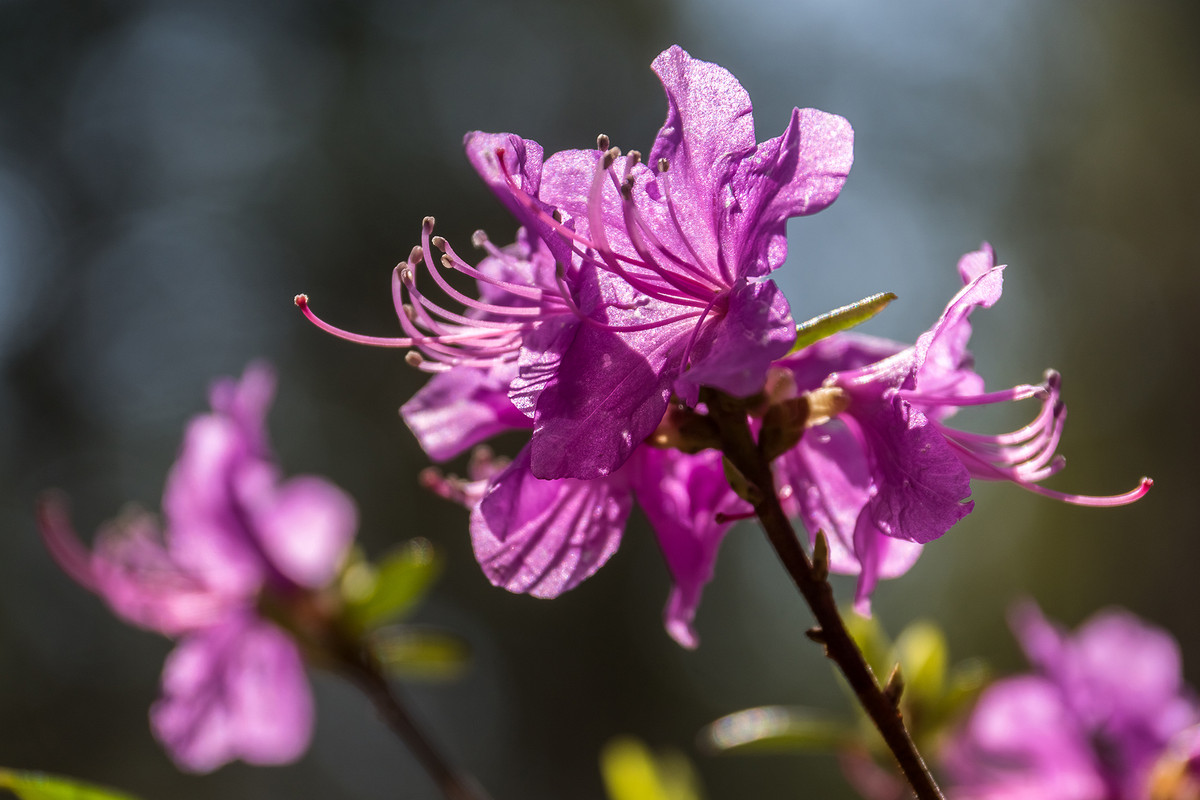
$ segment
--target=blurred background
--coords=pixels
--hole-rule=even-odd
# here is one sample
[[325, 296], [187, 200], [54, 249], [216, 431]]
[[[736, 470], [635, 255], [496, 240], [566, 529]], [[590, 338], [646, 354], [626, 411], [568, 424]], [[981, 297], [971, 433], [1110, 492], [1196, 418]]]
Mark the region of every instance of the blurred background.
[[[726, 712], [768, 702], [850, 711], [818, 649], [801, 636], [811, 619], [758, 530], [746, 525], [730, 532], [698, 617], [701, 648], [683, 652], [660, 628], [669, 581], [648, 527], [637, 517], [613, 560], [579, 589], [548, 603], [490, 587], [471, 558], [464, 511], [420, 491], [416, 475], [427, 463], [395, 411], [423, 381], [398, 352], [356, 347], [313, 330], [291, 304], [301, 290], [325, 318], [360, 333], [395, 334], [389, 272], [417, 241], [424, 214], [463, 252], [476, 227], [504, 243], [516, 227], [470, 169], [459, 144], [466, 130], [515, 131], [553, 150], [590, 146], [601, 131], [623, 148], [649, 149], [666, 107], [649, 62], [672, 42], [732, 70], [752, 95], [760, 140], [779, 134], [797, 104], [845, 115], [856, 128], [856, 164], [839, 201], [823, 214], [792, 222], [790, 262], [777, 274], [798, 320], [887, 289], [901, 297], [865, 331], [910, 341], [929, 326], [956, 288], [955, 259], [987, 239], [1009, 267], [1003, 301], [974, 318], [977, 366], [995, 388], [1038, 379], [1050, 365], [1063, 372], [1070, 419], [1061, 449], [1070, 463], [1053, 488], [1102, 494], [1127, 490], [1145, 473], [1157, 483], [1143, 503], [1114, 511], [1065, 507], [1006, 485], [977, 485], [977, 511], [931, 547], [910, 574], [877, 590], [875, 611], [889, 631], [926, 616], [946, 627], [953, 657], [986, 656], [1001, 672], [1024, 668], [1003, 619], [1013, 599], [1033, 595], [1050, 615], [1073, 625], [1104, 605], [1123, 604], [1179, 637], [1189, 680], [1200, 685], [1200, 615], [1196, 615], [1197, 334], [1200, 197], [1200, 6], [1192, 2], [855, 2], [668, 0], [568, 3], [546, 0], [407, 2], [336, 0], [0, 0], [0, 515], [0, 764], [71, 774], [157, 798], [434, 798], [432, 785], [351, 688], [317, 673], [318, 726], [311, 752], [294, 767], [255, 769], [236, 764], [202, 778], [176, 772], [145, 724], [169, 641], [125, 626], [57, 570], [41, 547], [31, 517], [36, 493], [54, 485], [71, 493], [77, 525], [87, 534], [129, 500], [154, 510], [187, 417], [204, 410], [207, 383], [262, 356], [278, 366], [281, 388], [270, 426], [285, 470], [326, 474], [359, 499], [362, 542], [374, 556], [407, 537], [426, 536], [447, 556], [448, 570], [416, 619], [457, 629], [474, 647], [473, 668], [459, 683], [408, 687], [413, 704], [446, 749], [501, 798], [601, 798], [597, 750], [624, 732], [692, 754], [711, 798], [851, 797], [830, 757], [710, 758], [694, 752], [696, 730]], [[964, 428], [1008, 430], [1031, 408], [958, 417]]]

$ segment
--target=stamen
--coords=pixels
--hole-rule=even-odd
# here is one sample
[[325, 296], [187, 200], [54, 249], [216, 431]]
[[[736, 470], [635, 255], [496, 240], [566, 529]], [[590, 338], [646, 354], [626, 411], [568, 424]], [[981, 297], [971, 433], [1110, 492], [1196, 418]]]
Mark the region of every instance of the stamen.
[[1034, 484], [1018, 483], [1022, 487], [1034, 493], [1075, 505], [1094, 507], [1112, 507], [1126, 505], [1134, 502], [1145, 496], [1153, 485], [1153, 480], [1144, 476], [1136, 488], [1122, 494], [1106, 496], [1093, 496], [1063, 493], [1048, 489], [1039, 485]]
[[1050, 395], [1046, 387], [1041, 385], [1019, 385], [1006, 390], [976, 395], [944, 395], [924, 394], [919, 391], [901, 389], [896, 393], [905, 400], [927, 406], [965, 406], [986, 405], [1035, 398], [1046, 400]]
[[294, 301], [308, 320], [319, 328], [335, 336], [355, 343], [373, 346], [393, 348], [409, 348], [413, 346], [413, 340], [406, 338], [376, 337], [355, 334], [336, 327], [317, 317], [308, 305], [308, 297], [304, 294], [295, 295]]

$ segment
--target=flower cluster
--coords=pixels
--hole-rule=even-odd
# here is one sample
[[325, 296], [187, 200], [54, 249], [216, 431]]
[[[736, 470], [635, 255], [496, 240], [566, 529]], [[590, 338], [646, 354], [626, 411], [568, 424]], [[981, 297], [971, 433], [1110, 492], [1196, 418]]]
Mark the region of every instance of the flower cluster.
[[1030, 604], [1018, 608], [1011, 622], [1034, 673], [997, 681], [981, 695], [971, 715], [941, 755], [953, 788], [951, 796], [965, 800], [1006, 800], [1010, 798], [1060, 798], [1064, 800], [1180, 800], [1194, 796], [1198, 787], [1196, 763], [1200, 706], [1191, 690], [1183, 684], [1179, 648], [1168, 633], [1145, 624], [1127, 612], [1113, 610], [1098, 613], [1072, 634], [1049, 622]]
[[[1066, 414], [1056, 373], [1039, 383], [988, 393], [966, 350], [971, 312], [999, 300], [1003, 270], [987, 245], [959, 261], [962, 286], [933, 327], [910, 346], [852, 334], [837, 334], [794, 353], [795, 329], [787, 302], [769, 277], [786, 259], [785, 221], [822, 210], [836, 199], [851, 167], [853, 134], [845, 119], [813, 109], [795, 109], [782, 136], [756, 143], [750, 98], [730, 72], [672, 47], [652, 64], [667, 93], [668, 115], [647, 157], [615, 148], [601, 135], [595, 149], [562, 151], [545, 158], [538, 143], [510, 134], [469, 133], [466, 152], [477, 171], [523, 225], [515, 243], [501, 249], [477, 233], [485, 258], [472, 267], [424, 221], [421, 244], [393, 274], [393, 298], [405, 336], [390, 339], [346, 333], [315, 316], [302, 294], [296, 302], [315, 325], [351, 341], [411, 349], [407, 360], [435, 376], [401, 411], [425, 450], [437, 461], [455, 456], [503, 429], [528, 429], [530, 441], [509, 464], [478, 458], [466, 482], [429, 474], [429, 486], [470, 506], [474, 550], [489, 580], [512, 591], [552, 598], [594, 573], [615, 551], [635, 498], [653, 524], [676, 585], [666, 609], [667, 629], [687, 647], [697, 643], [691, 622], [723, 535], [734, 520], [753, 515], [753, 507], [729, 487], [718, 440], [705, 424], [701, 388], [742, 399], [756, 429], [766, 408], [799, 401], [806, 410], [794, 446], [773, 454], [776, 488], [788, 514], [829, 539], [831, 570], [860, 575], [856, 603], [865, 612], [877, 580], [907, 572], [923, 546], [971, 511], [971, 479], [1004, 480], [1057, 499], [1094, 506], [1128, 503], [1145, 494], [1150, 481], [1125, 494], [1105, 498], [1062, 494], [1038, 485], [1064, 465], [1055, 452]], [[946, 422], [960, 407], [1024, 400], [1041, 402], [1033, 422], [1011, 433], [988, 436], [953, 429]], [[478, 299], [450, 286], [443, 269], [476, 279]], [[448, 308], [417, 287], [423, 273], [459, 308]]]
[[164, 527], [148, 513], [132, 512], [103, 527], [90, 553], [73, 533], [62, 499], [49, 497], [40, 506], [41, 531], [53, 557], [72, 578], [104, 599], [116, 614], [133, 624], [179, 640], [164, 666], [161, 696], [150, 713], [153, 732], [183, 769], [205, 773], [237, 758], [256, 765], [295, 761], [307, 748], [313, 724], [313, 705], [300, 651], [292, 637], [271, 620], [292, 621], [321, 615], [321, 591], [334, 579], [351, 543], [358, 519], [354, 504], [344, 492], [321, 478], [304, 476], [283, 480], [270, 454], [264, 419], [274, 391], [274, 376], [265, 366], [251, 366], [240, 381], [222, 380], [211, 389], [212, 412], [190, 421], [179, 457], [168, 475], [163, 500]]

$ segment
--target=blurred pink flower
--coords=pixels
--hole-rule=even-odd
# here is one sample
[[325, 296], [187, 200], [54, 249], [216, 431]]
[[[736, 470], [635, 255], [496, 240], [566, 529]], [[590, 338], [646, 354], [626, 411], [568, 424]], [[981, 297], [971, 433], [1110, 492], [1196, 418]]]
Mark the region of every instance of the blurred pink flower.
[[179, 457], [168, 475], [163, 500], [165, 528], [144, 511], [128, 514], [103, 526], [90, 553], [73, 532], [62, 498], [49, 496], [39, 506], [41, 532], [54, 559], [78, 583], [102, 597], [118, 616], [135, 625], [180, 639], [164, 666], [161, 697], [151, 709], [152, 730], [181, 768], [204, 773], [237, 758], [256, 765], [292, 762], [307, 749], [313, 722], [313, 704], [299, 649], [289, 634], [259, 613], [267, 605], [283, 609], [333, 580], [355, 532], [357, 514], [351, 498], [329, 482], [310, 475], [283, 480], [268, 451], [264, 417], [274, 392], [274, 374], [264, 365], [251, 365], [240, 381], [218, 380], [210, 394], [213, 411], [190, 421]]

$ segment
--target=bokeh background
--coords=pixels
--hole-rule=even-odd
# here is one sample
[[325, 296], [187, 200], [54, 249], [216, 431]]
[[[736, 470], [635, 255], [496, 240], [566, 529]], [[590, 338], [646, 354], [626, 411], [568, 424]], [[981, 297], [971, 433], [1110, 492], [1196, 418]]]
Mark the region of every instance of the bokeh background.
[[[581, 587], [551, 603], [492, 589], [471, 560], [464, 511], [421, 492], [415, 477], [426, 463], [395, 411], [423, 380], [396, 352], [355, 347], [309, 328], [290, 301], [304, 290], [322, 315], [352, 330], [386, 335], [396, 331], [388, 290], [391, 268], [416, 243], [424, 214], [461, 250], [476, 227], [504, 242], [515, 226], [470, 170], [459, 145], [466, 130], [513, 130], [554, 149], [589, 146], [600, 131], [624, 148], [648, 148], [666, 110], [649, 61], [672, 42], [734, 71], [753, 96], [760, 139], [778, 134], [795, 104], [844, 114], [856, 128], [856, 164], [839, 202], [818, 216], [792, 222], [790, 262], [778, 275], [799, 320], [880, 290], [901, 296], [867, 331], [910, 341], [930, 324], [956, 287], [955, 259], [987, 238], [1010, 266], [1002, 303], [975, 318], [977, 364], [995, 388], [1037, 379], [1049, 365], [1062, 370], [1071, 417], [1061, 449], [1071, 461], [1053, 487], [1095, 493], [1122, 492], [1147, 473], [1158, 482], [1145, 502], [1116, 511], [1065, 507], [1006, 485], [977, 487], [977, 512], [929, 548], [911, 574], [878, 589], [876, 611], [890, 631], [923, 616], [943, 624], [955, 657], [985, 656], [1002, 672], [1022, 667], [1002, 616], [1015, 597], [1036, 596], [1050, 615], [1074, 625], [1100, 607], [1120, 603], [1168, 628], [1180, 639], [1190, 680], [1200, 685], [1200, 618], [1197, 609], [1197, 310], [1200, 204], [1200, 7], [1192, 2], [852, 2], [669, 0], [568, 3], [557, 0], [261, 0], [0, 0], [0, 764], [72, 774], [158, 798], [430, 798], [433, 787], [356, 693], [330, 676], [315, 675], [319, 723], [311, 752], [292, 768], [255, 769], [236, 764], [204, 777], [179, 774], [150, 736], [145, 719], [169, 642], [117, 623], [98, 601], [60, 575], [40, 546], [31, 517], [35, 494], [53, 485], [70, 491], [79, 528], [88, 532], [130, 500], [154, 509], [186, 419], [204, 408], [208, 381], [264, 356], [281, 374], [271, 430], [287, 471], [325, 473], [359, 498], [364, 545], [376, 556], [405, 537], [428, 536], [447, 557], [448, 571], [417, 619], [455, 628], [473, 643], [474, 666], [461, 682], [407, 689], [437, 739], [500, 798], [601, 798], [596, 752], [610, 736], [628, 732], [693, 754], [711, 798], [850, 797], [828, 757], [713, 758], [694, 753], [696, 730], [722, 713], [761, 703], [793, 703], [850, 713], [817, 649], [800, 634], [811, 620], [760, 534], [748, 525], [730, 533], [699, 615], [700, 650], [683, 652], [660, 629], [668, 578], [645, 522], [636, 519], [612, 562]], [[959, 418], [981, 430], [1015, 427], [1027, 408]]]

